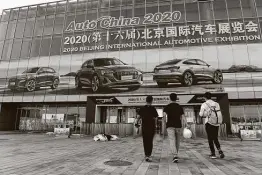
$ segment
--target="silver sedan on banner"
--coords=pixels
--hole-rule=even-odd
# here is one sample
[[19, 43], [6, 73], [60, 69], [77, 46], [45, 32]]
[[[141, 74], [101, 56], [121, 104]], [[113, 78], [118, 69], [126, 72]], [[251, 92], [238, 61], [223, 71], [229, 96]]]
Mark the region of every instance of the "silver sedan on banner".
[[211, 81], [216, 84], [221, 84], [223, 80], [223, 74], [221, 70], [215, 68], [203, 61], [199, 59], [173, 59], [156, 66], [154, 70], [153, 79], [157, 83], [159, 87], [165, 87], [170, 83], [178, 83], [178, 82], [185, 86], [190, 86], [195, 84], [199, 81]]

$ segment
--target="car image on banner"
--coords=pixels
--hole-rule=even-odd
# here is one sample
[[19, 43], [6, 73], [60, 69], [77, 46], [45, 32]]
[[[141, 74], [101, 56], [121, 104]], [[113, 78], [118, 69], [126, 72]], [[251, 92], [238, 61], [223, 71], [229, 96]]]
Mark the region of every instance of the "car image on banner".
[[82, 66], [80, 70], [77, 72], [75, 80], [75, 85], [77, 89], [81, 89], [84, 86], [91, 87], [93, 92], [97, 92], [105, 88], [127, 88], [130, 90], [135, 90], [139, 89], [143, 82], [143, 77], [141, 72], [135, 68], [124, 63], [118, 59], [114, 58], [97, 58], [86, 61]]
[[50, 87], [51, 89], [55, 89], [58, 87], [59, 83], [59, 76], [53, 68], [47, 67], [34, 67], [27, 70], [26, 70], [21, 74], [17, 74], [17, 75], [10, 78], [8, 84], [8, 88], [14, 91], [16, 90], [23, 89], [24, 89], [29, 92], [35, 91], [36, 89], [40, 89], [40, 87]]
[[221, 84], [223, 80], [223, 75], [221, 70], [213, 68], [212, 66], [203, 61], [199, 59], [173, 59], [175, 60], [170, 60], [161, 64], [156, 66], [154, 70], [153, 80], [156, 81], [159, 87], [165, 87], [170, 83], [175, 83], [179, 82], [183, 85], [186, 86], [190, 86], [195, 84], [199, 81], [211, 81], [215, 84]]

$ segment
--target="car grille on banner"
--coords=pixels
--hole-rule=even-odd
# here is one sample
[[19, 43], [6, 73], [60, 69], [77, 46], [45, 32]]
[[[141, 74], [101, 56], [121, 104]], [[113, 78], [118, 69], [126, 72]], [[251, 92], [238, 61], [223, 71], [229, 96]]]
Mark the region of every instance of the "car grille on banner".
[[125, 71], [123, 72], [116, 72], [114, 73], [114, 77], [118, 80], [125, 80], [132, 79], [136, 79], [138, 75], [138, 72], [134, 71]]

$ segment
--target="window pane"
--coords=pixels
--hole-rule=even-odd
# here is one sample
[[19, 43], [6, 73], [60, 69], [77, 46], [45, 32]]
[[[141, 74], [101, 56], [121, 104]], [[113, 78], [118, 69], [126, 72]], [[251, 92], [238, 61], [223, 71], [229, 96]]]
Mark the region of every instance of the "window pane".
[[32, 39], [26, 38], [24, 38], [23, 41], [21, 50], [21, 54], [20, 57], [23, 58], [29, 58], [30, 54], [30, 49], [32, 41]]
[[75, 19], [76, 23], [80, 22], [84, 22], [85, 21], [86, 13], [82, 12], [77, 12]]
[[10, 14], [10, 10], [5, 10], [2, 12], [1, 21], [8, 21], [9, 19]]
[[46, 15], [53, 15], [56, 11], [56, 3], [49, 3], [47, 6], [46, 11]]
[[51, 37], [44, 37], [41, 42], [41, 47], [40, 56], [49, 56], [49, 53], [51, 41]]
[[6, 40], [4, 44], [3, 52], [2, 57], [3, 60], [9, 60], [11, 55], [12, 46], [13, 42], [13, 40]]
[[56, 13], [64, 13], [66, 9], [66, 1], [61, 1], [63, 2], [58, 2], [57, 6]]
[[5, 39], [5, 36], [7, 28], [7, 22], [4, 22], [0, 23], [0, 41], [1, 41]]
[[0, 61], [3, 57], [2, 56], [2, 54], [4, 43], [2, 40], [0, 43]]
[[27, 16], [29, 18], [34, 18], [36, 15], [37, 10], [37, 6], [30, 6], [29, 9]]
[[[199, 20], [198, 4], [197, 3], [186, 3], [186, 20], [189, 21], [199, 21]], [[204, 4], [206, 3], [201, 3]]]
[[100, 1], [100, 8], [108, 8], [109, 6], [109, 1]]
[[145, 7], [138, 7], [134, 9], [134, 15], [137, 17], [142, 17], [143, 18], [145, 14]]
[[61, 34], [63, 30], [63, 24], [65, 19], [65, 15], [63, 14], [59, 14], [61, 15], [57, 15], [55, 18], [54, 30], [54, 34]]
[[262, 17], [262, 1], [260, 0], [255, 0], [256, 5], [257, 9], [258, 16], [261, 17]]
[[244, 19], [246, 17], [256, 17], [256, 11], [255, 7], [254, 0], [241, 0], [241, 3], [243, 14]]
[[28, 7], [22, 7], [24, 8], [20, 8], [19, 13], [19, 19], [23, 19], [27, 17]]
[[77, 9], [77, 11], [86, 11], [87, 9], [87, 1], [85, 0], [81, 2], [78, 2]]
[[97, 19], [97, 10], [92, 10], [88, 11], [88, 14], [86, 16], [86, 20], [93, 20]]
[[[121, 0], [110, 0], [110, 6], [113, 7], [117, 7], [121, 5]], [[126, 2], [123, 1], [122, 3], [124, 4]]]
[[40, 48], [40, 44], [41, 38], [39, 37], [37, 37], [33, 39], [31, 49], [30, 57], [38, 57], [39, 55]]
[[126, 18], [127, 18], [133, 17], [133, 11], [132, 6], [127, 6], [122, 8], [121, 9], [121, 16], [122, 16]]
[[173, 2], [172, 7], [172, 12], [176, 11], [180, 11], [181, 13], [181, 17], [179, 21], [176, 22], [185, 22], [185, 11], [184, 4], [174, 4]]
[[34, 32], [34, 36], [41, 36], [43, 34], [44, 22], [45, 21], [43, 17], [41, 18], [37, 18], [35, 24]]
[[261, 120], [259, 120], [258, 107], [257, 105], [247, 105], [249, 106], [245, 106], [245, 113], [246, 123], [249, 124], [259, 124], [257, 123]]
[[213, 6], [215, 19], [228, 19], [228, 17], [226, 9], [226, 4], [225, 0], [215, 0], [217, 1], [213, 1]]
[[74, 1], [69, 1], [69, 3], [67, 5], [67, 11], [70, 12], [75, 12], [77, 7], [77, 3], [76, 0], [72, 0]]
[[242, 18], [242, 16], [240, 4], [240, 0], [227, 0], [227, 4], [229, 16], [229, 18]]
[[50, 55], [60, 55], [61, 50], [62, 46], [61, 47], [62, 42], [61, 39], [62, 41], [61, 35], [56, 35], [58, 36], [54, 36], [52, 40], [52, 44], [50, 52]]
[[10, 16], [10, 20], [16, 20], [18, 18], [19, 10], [20, 9], [12, 9], [11, 12]]
[[244, 113], [244, 107], [242, 106], [231, 106], [230, 109], [230, 114], [232, 122], [233, 123], [243, 123], [245, 122]]
[[14, 37], [16, 25], [16, 22], [14, 21], [10, 21], [12, 22], [9, 22], [7, 31], [6, 35], [6, 39], [10, 39]]
[[33, 18], [29, 19], [28, 19], [26, 23], [24, 34], [25, 37], [32, 37], [33, 35], [34, 29], [35, 19]]
[[66, 16], [65, 31], [66, 29], [69, 25], [71, 22], [75, 20], [75, 15], [69, 15], [71, 16]]
[[46, 12], [46, 6], [48, 5], [44, 4], [42, 5], [38, 5], [37, 8], [37, 16], [44, 16]]
[[144, 5], [145, 3], [145, 1], [143, 0], [134, 0], [134, 5], [141, 5], [139, 4]]
[[126, 1], [122, 0], [122, 5], [132, 5], [133, 4], [133, 0], [124, 0]]
[[19, 20], [16, 26], [15, 37], [16, 38], [22, 38], [23, 36], [25, 26], [26, 22], [25, 20]]
[[45, 24], [44, 31], [43, 35], [51, 35], [53, 32], [54, 18], [56, 16], [53, 15], [51, 16], [47, 16], [45, 20]]
[[[110, 16], [114, 17], [118, 19], [120, 16], [120, 10], [113, 10], [115, 11], [110, 11]], [[108, 10], [106, 10], [103, 16], [109, 15], [108, 14]]]
[[12, 51], [11, 58], [12, 59], [19, 59], [20, 55], [21, 48], [22, 44], [22, 39], [18, 39], [14, 40]]

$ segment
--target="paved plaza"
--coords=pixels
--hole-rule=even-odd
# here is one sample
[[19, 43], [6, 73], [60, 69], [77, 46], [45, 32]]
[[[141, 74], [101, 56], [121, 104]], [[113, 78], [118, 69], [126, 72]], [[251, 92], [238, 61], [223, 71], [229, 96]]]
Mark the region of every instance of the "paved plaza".
[[[169, 174], [176, 175], [198, 175], [202, 174], [209, 175], [233, 175], [248, 174], [253, 175], [262, 174], [262, 142], [256, 141], [221, 141], [224, 151], [226, 155], [225, 159], [216, 159], [212, 160], [208, 158], [209, 151], [206, 139], [184, 140], [181, 146], [180, 159], [179, 164], [172, 163], [172, 159], [168, 147], [168, 141], [158, 136], [155, 137], [153, 156], [153, 162], [148, 163], [143, 160], [143, 146], [141, 137], [135, 138], [130, 137], [121, 139], [117, 141], [103, 142], [94, 142], [91, 137], [79, 137], [75, 136], [70, 139], [61, 136], [54, 137], [43, 134], [10, 134], [6, 135], [0, 134], [0, 175], [85, 175], [89, 174], [92, 175], [99, 174], [103, 175], [110, 174], [115, 175], [119, 174], [128, 175], [141, 175], [145, 174], [152, 175], [165, 175]], [[112, 164], [107, 164], [107, 161], [111, 161]]]

